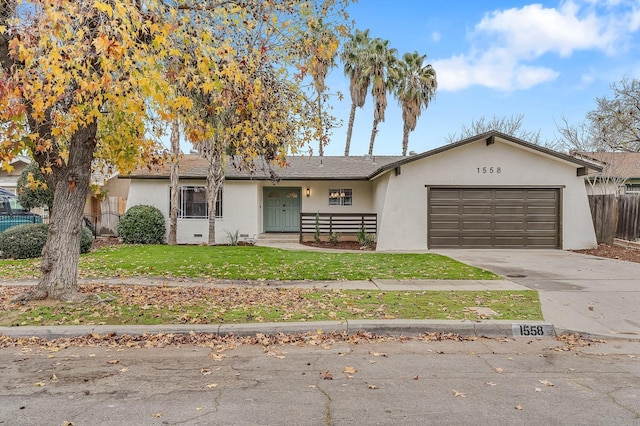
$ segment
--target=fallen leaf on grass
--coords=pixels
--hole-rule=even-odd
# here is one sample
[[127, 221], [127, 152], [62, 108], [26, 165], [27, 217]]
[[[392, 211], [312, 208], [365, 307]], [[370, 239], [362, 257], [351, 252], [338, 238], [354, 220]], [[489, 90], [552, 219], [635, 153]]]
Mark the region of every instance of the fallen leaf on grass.
[[455, 397], [460, 397], [465, 398], [466, 396], [465, 394], [456, 390], [453, 390], [454, 396]]

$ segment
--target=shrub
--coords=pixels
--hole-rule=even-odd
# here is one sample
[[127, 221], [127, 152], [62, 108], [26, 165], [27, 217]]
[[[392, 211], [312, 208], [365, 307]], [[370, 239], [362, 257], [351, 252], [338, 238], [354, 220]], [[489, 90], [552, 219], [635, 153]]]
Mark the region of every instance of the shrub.
[[237, 246], [239, 241], [239, 232], [238, 230], [232, 231], [228, 230], [224, 230], [230, 245], [233, 246]]
[[319, 221], [320, 221], [319, 217], [319, 212], [317, 212], [315, 218], [315, 226], [314, 239], [315, 243], [319, 243], [320, 241], [320, 228]]
[[163, 243], [166, 231], [165, 219], [160, 210], [155, 207], [147, 205], [138, 205], [132, 207], [119, 219], [117, 233], [124, 243], [133, 244], [158, 244]]
[[[12, 227], [1, 233], [0, 234], [0, 252], [4, 258], [22, 259], [29, 258], [36, 258], [41, 256], [43, 247], [45, 246], [49, 225], [47, 224], [25, 224]], [[93, 235], [88, 228], [84, 227], [82, 229], [80, 245], [80, 253], [87, 253], [91, 248], [93, 241]]]
[[334, 232], [329, 235], [328, 240], [331, 245], [337, 245], [337, 242], [338, 244], [340, 238], [340, 234], [335, 232]]

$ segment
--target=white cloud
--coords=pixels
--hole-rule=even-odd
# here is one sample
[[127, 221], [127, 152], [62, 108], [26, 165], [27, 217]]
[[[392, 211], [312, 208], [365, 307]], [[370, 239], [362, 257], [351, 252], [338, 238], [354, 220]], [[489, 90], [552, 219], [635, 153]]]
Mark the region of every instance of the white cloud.
[[435, 42], [439, 42], [441, 39], [441, 33], [437, 31], [434, 31], [431, 35], [431, 39]]
[[631, 33], [640, 29], [640, 5], [638, 0], [563, 0], [556, 9], [535, 4], [487, 13], [470, 34], [472, 44], [469, 53], [458, 55], [448, 59], [434, 61], [433, 65], [438, 75], [439, 89], [455, 91], [474, 85], [479, 85], [506, 91], [527, 89], [539, 84], [554, 80], [559, 76], [559, 72], [539, 62], [544, 55], [552, 54], [562, 58], [568, 58], [576, 51], [596, 50], [611, 55], [626, 48], [626, 43]]

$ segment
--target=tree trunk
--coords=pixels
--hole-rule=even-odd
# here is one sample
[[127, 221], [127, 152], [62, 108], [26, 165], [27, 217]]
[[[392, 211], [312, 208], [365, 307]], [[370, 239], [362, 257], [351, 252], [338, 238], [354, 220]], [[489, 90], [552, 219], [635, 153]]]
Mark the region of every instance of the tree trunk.
[[318, 95], [317, 103], [318, 105], [318, 126], [319, 126], [318, 130], [319, 140], [319, 155], [321, 158], [324, 154], [324, 135], [322, 123], [322, 102], [321, 93], [319, 90]]
[[[72, 137], [68, 161], [60, 167], [54, 167], [50, 180], [54, 185], [54, 194], [53, 207], [46, 244], [43, 249], [41, 267], [42, 277], [36, 287], [18, 296], [14, 300], [22, 301], [48, 298], [67, 301], [81, 301], [86, 297], [78, 292], [77, 276], [83, 213], [91, 175], [91, 165], [96, 144], [97, 123], [93, 122], [86, 127], [80, 128]], [[37, 153], [33, 153], [36, 160], [44, 162]]]
[[180, 153], [179, 140], [179, 122], [175, 119], [172, 124], [171, 133], [171, 160], [170, 183], [171, 188], [170, 191], [170, 203], [171, 207], [170, 212], [170, 219], [168, 245], [177, 245], [177, 228], [178, 206], [179, 199], [178, 195], [179, 175], [179, 157]]
[[222, 153], [220, 147], [212, 140], [208, 152], [207, 192], [208, 196], [208, 225], [209, 230], [208, 237], [208, 245], [212, 246], [216, 245], [216, 238], [215, 240], [216, 230], [215, 223], [217, 214], [216, 207], [218, 192], [221, 187], [224, 180], [224, 169], [222, 161]]
[[351, 137], [352, 137], [352, 133], [357, 105], [354, 103], [352, 103], [351, 108], [349, 119], [347, 134], [347, 137], [345, 147], [345, 156], [349, 156]]
[[373, 151], [375, 140], [375, 138], [377, 134], [377, 127], [379, 123], [379, 121], [378, 120], [374, 118], [372, 130], [370, 140], [369, 149], [368, 153], [370, 156], [373, 155]]
[[405, 125], [404, 124], [403, 131], [402, 151], [402, 156], [406, 156], [407, 154], [408, 145], [409, 137], [409, 127]]

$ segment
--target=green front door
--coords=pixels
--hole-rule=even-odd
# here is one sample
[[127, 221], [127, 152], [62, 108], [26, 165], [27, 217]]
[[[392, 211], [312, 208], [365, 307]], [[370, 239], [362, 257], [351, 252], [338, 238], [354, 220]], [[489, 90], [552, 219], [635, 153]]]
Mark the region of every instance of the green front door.
[[300, 188], [272, 188], [266, 187], [263, 192], [264, 220], [264, 232], [300, 232]]

